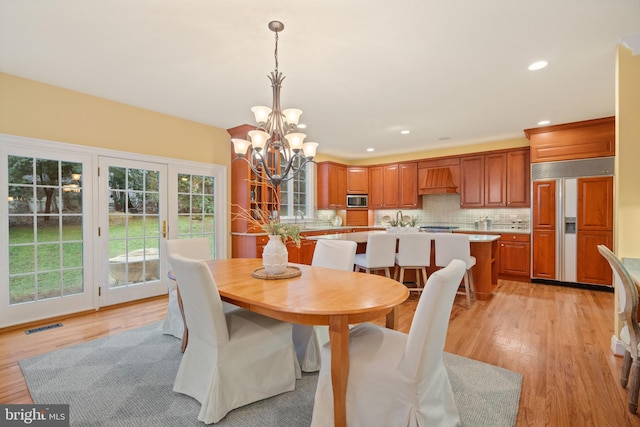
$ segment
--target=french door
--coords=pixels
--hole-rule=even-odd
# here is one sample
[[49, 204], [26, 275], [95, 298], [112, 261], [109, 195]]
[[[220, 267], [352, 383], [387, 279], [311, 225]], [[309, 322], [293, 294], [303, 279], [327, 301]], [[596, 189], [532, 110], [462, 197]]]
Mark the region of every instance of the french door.
[[97, 263], [101, 267], [99, 293], [101, 306], [113, 304], [158, 295], [167, 292], [166, 268], [163, 253], [165, 240], [167, 236], [167, 166], [163, 164], [106, 157], [100, 157], [99, 164], [99, 232], [100, 250], [96, 252], [99, 259]]
[[0, 289], [0, 326], [22, 323], [32, 321], [36, 312], [38, 317], [51, 317], [91, 309], [94, 305], [94, 289], [92, 285], [92, 266], [90, 262], [93, 243], [91, 208], [92, 179], [93, 162], [91, 157], [80, 154], [13, 146], [7, 145], [0, 147], [0, 199], [9, 201], [4, 206], [0, 215], [3, 230], [0, 234], [1, 254], [0, 265], [2, 273]]

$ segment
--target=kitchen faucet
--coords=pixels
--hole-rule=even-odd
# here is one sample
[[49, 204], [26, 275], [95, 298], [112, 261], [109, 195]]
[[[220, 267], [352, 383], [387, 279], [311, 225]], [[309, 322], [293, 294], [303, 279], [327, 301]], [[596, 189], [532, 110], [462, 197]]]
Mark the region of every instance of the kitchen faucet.
[[403, 211], [399, 210], [396, 215], [396, 221], [398, 226], [402, 226], [403, 217], [402, 212]]

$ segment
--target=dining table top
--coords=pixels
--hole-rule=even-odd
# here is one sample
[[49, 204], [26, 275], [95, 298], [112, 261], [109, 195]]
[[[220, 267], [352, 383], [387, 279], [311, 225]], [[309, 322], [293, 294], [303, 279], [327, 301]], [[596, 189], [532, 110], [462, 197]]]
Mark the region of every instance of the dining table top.
[[[346, 315], [351, 323], [369, 320], [373, 314], [383, 315], [407, 299], [409, 294], [407, 288], [398, 282], [383, 276], [331, 269], [301, 264], [289, 263], [289, 267], [299, 269], [301, 274], [295, 277], [274, 280], [270, 279], [253, 277], [250, 272], [262, 268], [262, 260], [257, 258], [232, 258], [206, 261], [217, 284], [221, 298], [236, 305], [260, 312], [269, 311], [270, 316], [300, 323], [320, 325], [329, 323], [329, 316]], [[286, 313], [283, 317], [276, 313]]]

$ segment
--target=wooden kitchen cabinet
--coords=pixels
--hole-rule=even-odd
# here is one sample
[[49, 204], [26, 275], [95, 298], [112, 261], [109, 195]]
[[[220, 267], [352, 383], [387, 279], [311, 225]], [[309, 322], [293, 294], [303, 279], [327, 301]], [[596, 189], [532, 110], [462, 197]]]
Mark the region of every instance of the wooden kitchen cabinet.
[[369, 190], [369, 174], [368, 167], [358, 167], [350, 166], [346, 168], [346, 194], [368, 194]]
[[612, 286], [612, 275], [610, 267], [607, 261], [602, 257], [597, 249], [597, 245], [604, 245], [611, 249], [613, 248], [613, 235], [612, 231], [605, 230], [601, 231], [579, 231], [577, 235], [577, 282], [584, 283], [606, 285]]
[[549, 180], [547, 181], [535, 181], [533, 184], [533, 213], [531, 221], [531, 225], [534, 230], [536, 229], [555, 230], [556, 226], [556, 220], [555, 216], [556, 208], [556, 180]]
[[369, 167], [369, 209], [414, 208], [420, 208], [422, 205], [422, 201], [418, 194], [417, 185], [417, 162], [410, 162], [406, 163], [398, 163]]
[[493, 207], [530, 207], [530, 165], [528, 149], [517, 149], [506, 151], [493, 152], [471, 156], [465, 156], [461, 158], [461, 208]]
[[527, 234], [502, 234], [500, 239], [499, 274], [502, 276], [516, 276], [528, 279], [530, 276], [530, 236]]
[[[256, 175], [245, 161], [235, 159], [231, 164], [231, 208], [232, 216], [231, 228], [232, 232], [258, 232], [262, 230], [244, 217], [243, 212], [250, 212], [255, 219], [265, 218], [271, 212], [279, 210], [279, 189], [272, 186], [264, 179]], [[243, 125], [228, 130], [232, 138], [247, 139], [247, 133], [256, 128], [249, 125]], [[250, 148], [244, 158], [250, 158], [252, 152]], [[232, 149], [233, 159], [237, 158]]]
[[422, 205], [421, 198], [418, 194], [418, 184], [417, 177], [418, 173], [417, 166], [417, 162], [411, 163], [399, 163], [399, 201], [398, 208], [420, 208]]
[[461, 169], [460, 186], [460, 201], [461, 208], [471, 208], [484, 207], [484, 155], [466, 156], [461, 158], [460, 169]]
[[532, 234], [533, 239], [532, 276], [534, 278], [553, 280], [556, 279], [555, 266], [556, 253], [555, 248], [555, 230], [549, 230], [543, 229], [537, 230], [533, 229]]
[[[578, 211], [580, 214], [577, 219], [577, 226], [578, 230], [613, 230], [613, 176], [603, 176], [601, 177], [578, 178], [577, 182], [578, 188]], [[603, 257], [604, 264], [607, 264]]]
[[615, 156], [615, 117], [606, 117], [604, 118], [523, 130], [525, 135], [530, 141], [531, 163], [556, 161]]
[[495, 153], [493, 154], [488, 154], [484, 156], [484, 207], [505, 207], [507, 195], [507, 157], [505, 153]]
[[347, 175], [346, 166], [332, 162], [322, 162], [317, 164], [317, 209], [346, 209], [346, 185]]
[[613, 176], [602, 176], [577, 179], [578, 205], [577, 228], [577, 281], [583, 283], [606, 285], [612, 286], [612, 277], [609, 263], [598, 253], [597, 246], [601, 244], [613, 249]]
[[507, 164], [506, 183], [506, 199], [507, 207], [511, 208], [530, 207], [530, 182], [531, 178], [530, 165], [530, 151], [528, 147], [525, 149], [510, 151], [506, 153]]

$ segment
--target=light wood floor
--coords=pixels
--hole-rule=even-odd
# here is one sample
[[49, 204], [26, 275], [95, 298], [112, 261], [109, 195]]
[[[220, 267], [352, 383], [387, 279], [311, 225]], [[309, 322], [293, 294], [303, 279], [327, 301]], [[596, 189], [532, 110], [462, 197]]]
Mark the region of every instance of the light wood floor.
[[[468, 311], [462, 296], [457, 297], [452, 313], [445, 350], [450, 352], [522, 373], [524, 377], [517, 426], [640, 426], [640, 417], [627, 412], [627, 391], [618, 385], [622, 360], [609, 350], [613, 327], [613, 294], [547, 285], [501, 281], [495, 297], [489, 301], [477, 301]], [[163, 319], [166, 308], [166, 296], [124, 306], [62, 319], [63, 327], [26, 335], [22, 329], [0, 332], [0, 403], [33, 403], [18, 365], [19, 360], [100, 337], [113, 334]], [[408, 332], [418, 296], [412, 296], [401, 308], [400, 329]]]

